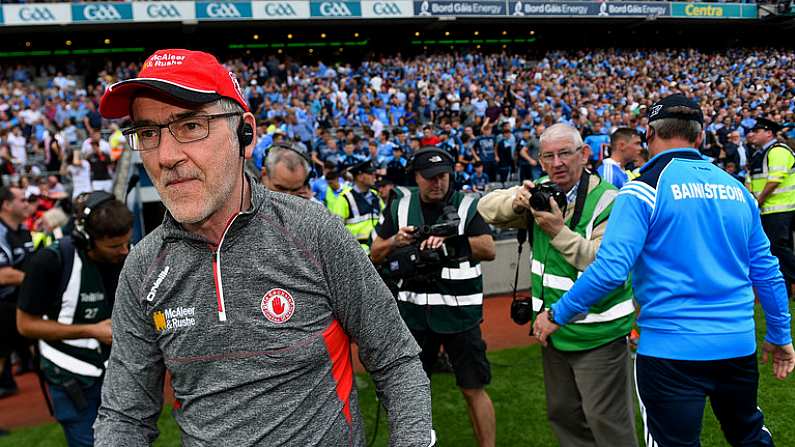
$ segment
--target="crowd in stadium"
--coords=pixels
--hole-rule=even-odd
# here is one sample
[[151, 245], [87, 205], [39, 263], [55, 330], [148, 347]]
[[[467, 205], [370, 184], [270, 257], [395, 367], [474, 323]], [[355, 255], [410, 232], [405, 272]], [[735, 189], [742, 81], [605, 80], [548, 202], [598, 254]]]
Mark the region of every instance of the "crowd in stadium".
[[[644, 132], [646, 107], [666, 94], [678, 92], [701, 99], [705, 112], [707, 139], [702, 151], [741, 177], [751, 149], [743, 139], [760, 115], [779, 123], [795, 122], [795, 53], [783, 49], [734, 49], [722, 52], [672, 50], [646, 50], [552, 51], [533, 60], [527, 56], [505, 54], [448, 54], [405, 58], [396, 56], [349, 65], [303, 65], [273, 56], [228, 60], [259, 123], [254, 161], [260, 169], [265, 152], [274, 141], [291, 141], [310, 153], [316, 177], [322, 177], [324, 164], [341, 170], [371, 158], [380, 176], [400, 185], [405, 181], [400, 171], [413, 150], [430, 144], [445, 148], [460, 162], [457, 189], [484, 190], [488, 183], [538, 178], [542, 173], [537, 158], [537, 136], [549, 125], [562, 121], [578, 128], [590, 146], [595, 165], [609, 153], [609, 134], [622, 126]], [[0, 163], [5, 180], [23, 182], [32, 196], [47, 174], [64, 175], [74, 187], [73, 196], [91, 189], [91, 182], [111, 179], [112, 165], [125, 145], [118, 123], [103, 122], [97, 110], [98, 101], [107, 84], [132, 77], [139, 69], [138, 63], [111, 63], [95, 75], [81, 74], [74, 63], [59, 68], [51, 64], [5, 66], [0, 84], [2, 135]], [[629, 163], [628, 171], [638, 167], [638, 161]]]

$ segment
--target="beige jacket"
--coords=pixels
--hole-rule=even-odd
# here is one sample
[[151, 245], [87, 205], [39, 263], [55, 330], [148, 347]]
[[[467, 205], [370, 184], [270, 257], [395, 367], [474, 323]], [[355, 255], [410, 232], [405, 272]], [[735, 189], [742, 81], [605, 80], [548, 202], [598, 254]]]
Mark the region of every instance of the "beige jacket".
[[[552, 247], [562, 254], [565, 260], [580, 271], [584, 271], [593, 261], [604, 234], [607, 224], [607, 220], [594, 227], [590, 239], [586, 239], [566, 226], [550, 241]], [[503, 228], [520, 228], [525, 226], [528, 211], [517, 215], [513, 209], [512, 204], [516, 193], [521, 186], [516, 186], [511, 188], [492, 191], [480, 199], [477, 209], [487, 223]], [[593, 190], [601, 181], [597, 176], [590, 176], [589, 191]], [[570, 218], [573, 213], [574, 207], [569, 205], [564, 215], [564, 221]]]

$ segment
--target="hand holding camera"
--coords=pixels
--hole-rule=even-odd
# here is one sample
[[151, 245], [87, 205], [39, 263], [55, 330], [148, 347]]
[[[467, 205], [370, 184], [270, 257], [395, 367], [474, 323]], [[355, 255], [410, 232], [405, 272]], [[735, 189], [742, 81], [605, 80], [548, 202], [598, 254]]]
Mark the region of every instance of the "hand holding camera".
[[563, 213], [562, 209], [565, 209], [567, 202], [566, 194], [556, 185], [552, 183], [544, 183], [536, 185], [530, 181], [525, 181], [519, 189], [516, 194], [512, 205], [515, 212], [519, 213], [528, 210], [532, 213], [534, 219], [541, 229], [551, 237], [555, 237], [560, 232], [564, 225]]

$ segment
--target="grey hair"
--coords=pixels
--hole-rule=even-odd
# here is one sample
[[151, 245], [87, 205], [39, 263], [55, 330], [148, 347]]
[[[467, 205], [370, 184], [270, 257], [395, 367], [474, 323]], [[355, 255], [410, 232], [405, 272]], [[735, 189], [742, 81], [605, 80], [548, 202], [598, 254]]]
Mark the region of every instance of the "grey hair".
[[267, 174], [269, 177], [278, 163], [283, 163], [289, 171], [294, 172], [299, 166], [303, 168], [305, 173], [309, 175], [310, 169], [308, 161], [298, 153], [298, 149], [290, 149], [282, 145], [277, 145], [271, 147], [268, 151], [264, 164]]
[[702, 125], [694, 120], [686, 120], [674, 118], [664, 118], [650, 122], [649, 126], [654, 129], [656, 135], [665, 140], [675, 138], [682, 138], [691, 143], [696, 141], [702, 131]]
[[230, 141], [233, 147], [238, 147], [239, 143], [237, 132], [244, 110], [237, 102], [229, 98], [222, 98], [213, 103], [221, 109], [219, 113], [235, 113], [239, 114], [226, 117], [227, 124], [229, 127], [231, 136]]
[[547, 128], [541, 135], [539, 139], [539, 144], [542, 145], [545, 141], [567, 138], [573, 143], [575, 149], [584, 145], [583, 140], [576, 128], [564, 123], [557, 123]]

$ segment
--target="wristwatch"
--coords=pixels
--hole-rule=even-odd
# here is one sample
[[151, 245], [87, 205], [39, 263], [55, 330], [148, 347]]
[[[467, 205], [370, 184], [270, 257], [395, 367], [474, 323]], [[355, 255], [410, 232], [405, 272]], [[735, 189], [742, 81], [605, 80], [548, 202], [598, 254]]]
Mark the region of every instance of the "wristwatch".
[[556, 324], [557, 324], [554, 319], [554, 315], [553, 310], [551, 307], [547, 309], [548, 317], [551, 323]]

